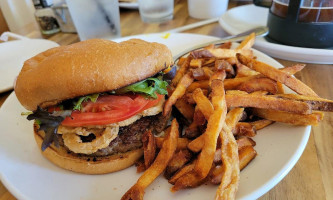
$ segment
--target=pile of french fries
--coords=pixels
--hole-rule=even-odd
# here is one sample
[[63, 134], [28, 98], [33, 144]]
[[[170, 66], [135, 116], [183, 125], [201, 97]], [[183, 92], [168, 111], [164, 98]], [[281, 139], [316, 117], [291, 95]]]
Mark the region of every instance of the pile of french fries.
[[[258, 130], [265, 128], [275, 122], [280, 122], [295, 125], [317, 125], [323, 118], [323, 111], [333, 111], [333, 101], [321, 98], [310, 88], [292, 75], [303, 69], [305, 65], [298, 65], [277, 69], [265, 63], [256, 60], [251, 49], [254, 43], [255, 35], [251, 34], [236, 48], [231, 50], [231, 43], [226, 43], [218, 46], [210, 45], [205, 48], [191, 52], [188, 56], [180, 58], [177, 64], [179, 68], [172, 82], [168, 98], [164, 106], [163, 114], [167, 116], [172, 111], [173, 120], [170, 127], [166, 128], [164, 137], [156, 137], [149, 130], [143, 136], [144, 160], [139, 162], [137, 170], [144, 172], [135, 185], [121, 199], [143, 199], [145, 189], [158, 176], [163, 173], [170, 183], [172, 192], [187, 188], [197, 187], [204, 183], [219, 184], [215, 199], [235, 199], [239, 184], [240, 172], [256, 157], [257, 153], [254, 148], [256, 144], [252, 138], [256, 135]], [[296, 93], [286, 94], [284, 88], [286, 86]]]

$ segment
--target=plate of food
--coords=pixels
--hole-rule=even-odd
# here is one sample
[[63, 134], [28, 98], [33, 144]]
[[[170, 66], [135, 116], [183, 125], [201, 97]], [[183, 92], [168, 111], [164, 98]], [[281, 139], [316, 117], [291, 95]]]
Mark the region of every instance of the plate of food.
[[[291, 46], [285, 45], [272, 40], [266, 36], [262, 38], [258, 38], [254, 46], [257, 49], [269, 55], [274, 57], [283, 59], [309, 63], [332, 64], [333, 62], [333, 49], [331, 48], [322, 49], [314, 48], [307, 48]], [[229, 10], [224, 14], [220, 17], [219, 22], [223, 29], [231, 35], [235, 35], [258, 26], [267, 26], [267, 21], [269, 9], [267, 8], [259, 7], [252, 4], [237, 7]]]
[[0, 93], [13, 89], [14, 80], [20, 71], [24, 61], [33, 56], [45, 50], [50, 48], [60, 46], [56, 43], [48, 40], [38, 39], [29, 39], [28, 38], [24, 39], [16, 40], [0, 43], [0, 59], [1, 63], [0, 70]]
[[[236, 195], [236, 199], [256, 199], [274, 187], [294, 166], [304, 150], [310, 134], [310, 126], [297, 126], [271, 121], [281, 121], [293, 124], [316, 124], [321, 120], [322, 114], [311, 110], [321, 110], [331, 101], [313, 97], [314, 92], [290, 75], [305, 67], [297, 65], [280, 70], [283, 66], [268, 56], [254, 49], [250, 49], [253, 38], [242, 44], [227, 44], [217, 48], [211, 47], [196, 53], [195, 61], [186, 60], [192, 70], [179, 70], [184, 76], [178, 75], [178, 83], [168, 83], [174, 87], [174, 92], [165, 102], [161, 96], [166, 93], [166, 84], [157, 73], [162, 69], [168, 80], [177, 80], [170, 69], [164, 70], [172, 61], [172, 56], [193, 45], [216, 40], [218, 38], [200, 35], [175, 33], [166, 35], [162, 34], [141, 35], [118, 39], [118, 43], [129, 39], [121, 45], [102, 40], [87, 41], [66, 47], [51, 50], [46, 53], [50, 57], [43, 57], [50, 62], [32, 62], [37, 58], [30, 60], [29, 65], [37, 65], [35, 72], [29, 71], [18, 78], [15, 89], [16, 93], [12, 93], [1, 107], [0, 112], [2, 130], [0, 134], [0, 176], [2, 182], [14, 196], [20, 199], [122, 199], [127, 199], [133, 195], [144, 195], [144, 199], [211, 199], [227, 190], [218, 189], [221, 181], [225, 184], [235, 179], [232, 195]], [[194, 145], [191, 141], [201, 137], [196, 132], [184, 139], [186, 131], [179, 133], [174, 119], [169, 129], [164, 128], [170, 109], [177, 99], [186, 97], [180, 92], [183, 86], [187, 86], [187, 103], [193, 110], [196, 101], [195, 92], [199, 97], [198, 104], [208, 106], [197, 119], [202, 119], [213, 136], [208, 139], [207, 145]], [[221, 166], [221, 159], [227, 159], [225, 151], [215, 151], [221, 128], [224, 135], [232, 141], [226, 143], [227, 151], [233, 152], [233, 158], [223, 162], [230, 163], [233, 178], [229, 179], [220, 173], [207, 175], [211, 169], [219, 173]], [[308, 96], [280, 94], [270, 94], [283, 91], [278, 82], [264, 77], [272, 75], [265, 73], [267, 69], [280, 77], [289, 76], [288, 81], [277, 79], [292, 89]], [[202, 177], [187, 184], [182, 184], [180, 173], [186, 167], [195, 173], [199, 169], [208, 178], [203, 181]], [[169, 164], [175, 155], [185, 148], [190, 156], [176, 171]], [[185, 128], [187, 118], [182, 114], [187, 111], [176, 105], [179, 115], [172, 113], [179, 126]], [[250, 94], [249, 89], [256, 88], [247, 76], [254, 76], [270, 93], [259, 91]], [[142, 142], [140, 137], [136, 137], [139, 132], [146, 138], [143, 143], [145, 159], [137, 162], [138, 168], [131, 166], [142, 154]], [[229, 64], [235, 61], [236, 54], [242, 65], [238, 65], [237, 72], [232, 72]], [[231, 89], [235, 79], [240, 77], [244, 84], [235, 90]], [[165, 137], [158, 138], [150, 133], [162, 127]], [[246, 117], [242, 107], [258, 107]], [[201, 64], [213, 73], [199, 74]], [[230, 116], [233, 112], [233, 123], [226, 121], [228, 127], [224, 126], [223, 115], [227, 120]], [[20, 115], [27, 109], [35, 112], [24, 113], [30, 120], [35, 119], [35, 124]], [[166, 169], [166, 176], [174, 180], [174, 187], [161, 173]], [[217, 67], [209, 60], [213, 57], [219, 57]], [[227, 114], [226, 105], [238, 108]], [[255, 117], [249, 117], [255, 115], [267, 119], [258, 123]], [[200, 150], [207, 153], [205, 157], [198, 157]], [[211, 86], [212, 100], [206, 98]], [[263, 75], [243, 66], [252, 66]], [[240, 143], [249, 151], [238, 150]], [[200, 182], [199, 187], [184, 189]], [[53, 75], [43, 76], [44, 72], [48, 74], [51, 67]], [[246, 159], [236, 160], [238, 153]], [[228, 76], [223, 89], [222, 79]], [[238, 182], [239, 167], [243, 168]], [[232, 136], [231, 131], [235, 131], [237, 141]], [[144, 98], [136, 92], [150, 96]], [[30, 96], [25, 92], [27, 88], [31, 91]], [[234, 127], [240, 119], [243, 123]], [[210, 78], [213, 83], [205, 85]], [[166, 47], [160, 44], [164, 44], [171, 50], [172, 55]], [[216, 154], [217, 160], [210, 160]], [[227, 59], [220, 55], [229, 55]], [[243, 102], [236, 99], [248, 99]], [[131, 143], [131, 147], [122, 145]], [[226, 95], [222, 94], [225, 87]], [[142, 40], [128, 40], [134, 38]], [[162, 43], [148, 43], [143, 41]]]

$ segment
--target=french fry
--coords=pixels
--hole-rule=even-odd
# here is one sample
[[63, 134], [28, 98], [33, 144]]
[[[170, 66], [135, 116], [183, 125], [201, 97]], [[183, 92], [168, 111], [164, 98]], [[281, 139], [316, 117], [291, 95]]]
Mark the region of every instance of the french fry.
[[253, 59], [243, 55], [237, 53], [237, 57], [240, 62], [245, 65], [254, 70], [259, 72], [264, 75], [276, 81], [278, 81], [282, 83], [299, 94], [310, 96], [318, 97], [318, 95], [310, 88], [302, 82], [289, 74], [283, 71], [277, 69], [267, 64]]
[[170, 179], [176, 171], [177, 171], [182, 168], [185, 164], [189, 162], [192, 157], [192, 156], [191, 152], [186, 149], [184, 149], [175, 153], [174, 155], [168, 164], [164, 173], [164, 176], [168, 179]]
[[280, 122], [296, 125], [317, 125], [323, 118], [323, 113], [318, 111], [314, 111], [312, 114], [308, 114], [306, 115], [293, 113], [278, 111], [277, 110], [261, 109], [256, 108], [252, 110], [252, 111], [254, 115], [270, 120]]
[[252, 48], [253, 44], [254, 46], [255, 37], [255, 33], [252, 33], [246, 37], [236, 49], [248, 49]]
[[296, 100], [300, 101], [305, 102], [311, 105], [311, 107], [313, 110], [326, 111], [332, 112], [333, 110], [333, 101], [331, 100], [326, 99], [318, 97], [307, 96], [295, 94], [278, 94], [273, 96], [286, 99]]
[[283, 89], [283, 84], [281, 82], [277, 82], [277, 92], [275, 93], [280, 94], [284, 94], [285, 92], [284, 87]]
[[190, 62], [190, 67], [193, 68], [200, 68], [202, 65], [203, 59], [192, 59]]
[[197, 105], [198, 109], [202, 112], [206, 119], [207, 121], [209, 118], [212, 114], [214, 110], [214, 108], [213, 106], [207, 97], [205, 96], [200, 88], [198, 88], [193, 91], [193, 98]]
[[256, 134], [256, 130], [254, 126], [250, 123], [244, 122], [238, 122], [233, 132], [234, 135], [241, 136], [254, 137]]
[[278, 90], [277, 86], [277, 82], [271, 79], [267, 78], [255, 78], [257, 79], [252, 79], [247, 81], [243, 83], [237, 87], [238, 90], [247, 91], [245, 92], [251, 93], [255, 91], [267, 91], [272, 94], [276, 94]]
[[231, 91], [228, 91], [226, 95], [226, 99], [228, 107], [250, 107], [261, 108], [277, 110], [295, 113], [300, 114], [310, 114], [312, 111], [311, 106], [307, 103], [294, 100], [283, 99], [274, 97], [275, 96], [264, 95], [238, 94], [233, 93], [233, 95]]
[[253, 146], [245, 146], [244, 148], [240, 149], [239, 154], [239, 167], [241, 171], [243, 169], [256, 157], [257, 153], [254, 149]]
[[255, 127], [256, 130], [260, 130], [274, 123], [274, 121], [265, 119], [261, 119], [263, 120], [258, 120], [253, 122], [249, 122]]
[[204, 125], [206, 122], [206, 120], [204, 116], [198, 107], [199, 106], [196, 106], [194, 115], [192, 123], [190, 124], [188, 128], [186, 128], [184, 133], [183, 137], [189, 138], [193, 138], [198, 137], [196, 136], [203, 134], [200, 131], [200, 127]]
[[226, 42], [222, 44], [221, 43], [218, 47], [217, 45], [216, 48], [229, 49], [231, 48], [232, 43], [230, 42]]
[[185, 93], [187, 87], [193, 82], [193, 78], [189, 72], [185, 74], [181, 79], [174, 91], [171, 95], [167, 100], [165, 103], [163, 113], [164, 117], [165, 116], [171, 111], [172, 105], [174, 105], [178, 99], [182, 97]]
[[198, 157], [198, 159], [192, 171], [180, 177], [172, 188], [171, 191], [177, 191], [184, 188], [190, 187], [194, 187], [200, 185], [204, 180], [208, 174], [211, 168], [214, 158], [214, 154], [216, 149], [217, 139], [220, 132], [223, 126], [227, 111], [226, 107], [224, 90], [223, 85], [223, 81], [219, 80], [213, 80], [212, 83], [212, 94], [211, 92], [212, 103], [214, 107], [214, 111], [208, 121], [207, 128], [204, 134], [204, 145]]
[[187, 56], [185, 62], [184, 60], [180, 67], [177, 71], [175, 76], [172, 80], [172, 86], [176, 87], [178, 83], [186, 73], [188, 68], [189, 68], [189, 65], [192, 58], [192, 56]]
[[169, 183], [174, 185], [179, 178], [193, 170], [195, 165], [195, 162], [193, 162], [191, 163], [187, 165], [186, 165], [182, 168], [175, 174], [170, 178], [168, 182], [169, 182]]
[[229, 79], [225, 79], [224, 81], [224, 85], [226, 90], [236, 90], [240, 84], [245, 83], [245, 82], [250, 80], [253, 79], [257, 78], [257, 76], [246, 76], [248, 77], [244, 77]]
[[203, 65], [205, 67], [209, 67], [214, 66], [215, 60], [217, 59], [213, 58], [208, 58], [210, 59], [205, 59]]
[[291, 75], [292, 75], [302, 70], [305, 66], [305, 64], [295, 64], [295, 65], [288, 67], [284, 67], [286, 68], [278, 69], [280, 70]]
[[240, 63], [237, 63], [237, 73], [236, 78], [244, 77], [253, 76], [260, 74], [260, 73], [255, 71]]
[[187, 92], [193, 92], [196, 88], [207, 89], [209, 88], [209, 80], [204, 80], [200, 81], [197, 81], [190, 84], [186, 91]]
[[209, 86], [211, 85], [212, 81], [213, 80], [217, 79], [219, 80], [223, 80], [221, 81], [225, 80], [226, 76], [226, 72], [223, 70], [219, 70], [217, 71], [210, 77], [209, 82]]
[[240, 137], [236, 140], [238, 148], [238, 151], [247, 146], [255, 146], [256, 144], [256, 142], [252, 139], [248, 137], [244, 136], [242, 136]]
[[152, 133], [150, 129], [143, 134], [142, 140], [144, 153], [144, 164], [146, 169], [150, 167], [150, 166], [153, 162], [155, 158], [156, 154], [156, 145], [155, 138]]
[[[225, 126], [227, 126], [232, 130], [233, 130], [238, 122], [241, 118], [243, 114], [244, 108], [234, 108], [227, 113], [225, 122]], [[204, 144], [204, 136], [202, 135], [193, 140], [188, 144], [188, 148], [193, 152], [199, 152], [202, 148]]]
[[186, 61], [186, 57], [183, 57], [179, 58], [179, 59], [177, 63], [178, 66], [180, 66]]
[[216, 193], [215, 200], [226, 199], [235, 199], [236, 193], [238, 189], [239, 182], [240, 176], [239, 159], [238, 152], [238, 147], [235, 139], [232, 133], [230, 128], [228, 126], [224, 126], [222, 131], [220, 135], [221, 145], [221, 149], [222, 167], [222, 176], [221, 183], [218, 188]]
[[135, 185], [130, 188], [124, 195], [121, 199], [124, 200], [132, 200], [143, 199], [144, 191], [164, 170], [174, 154], [177, 146], [177, 140], [179, 136], [179, 132], [178, 130], [179, 126], [176, 120], [175, 119], [172, 121], [170, 133], [167, 135], [164, 141], [161, 149], [152, 165], [146, 170], [138, 180]]
[[194, 113], [194, 109], [192, 105], [191, 105], [186, 102], [185, 98], [181, 98], [176, 101], [175, 106], [182, 115], [190, 122], [192, 121]]
[[213, 56], [217, 58], [225, 58], [236, 57], [236, 54], [239, 53], [248, 57], [253, 57], [253, 53], [252, 50], [248, 49], [208, 49], [210, 50], [205, 50], [207, 51], [211, 54], [211, 58]]
[[[189, 144], [190, 140], [186, 138], [178, 138], [177, 141], [177, 150], [186, 149], [187, 149], [187, 145]], [[163, 137], [155, 137], [156, 144], [157, 148], [161, 149], [163, 144], [163, 142], [165, 138]]]

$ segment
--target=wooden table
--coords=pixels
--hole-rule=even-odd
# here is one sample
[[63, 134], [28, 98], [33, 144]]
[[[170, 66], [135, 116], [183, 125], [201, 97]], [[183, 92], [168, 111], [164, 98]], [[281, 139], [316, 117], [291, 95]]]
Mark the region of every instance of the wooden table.
[[[333, 121], [333, 114], [327, 112], [323, 121], [317, 127], [312, 127], [310, 139], [303, 154], [300, 159], [288, 175], [276, 186], [260, 198], [261, 200], [272, 199], [333, 199], [333, 129], [332, 125]], [[137, 10], [121, 10], [121, 26], [122, 36], [126, 36], [147, 33], [159, 32], [174, 28], [199, 21], [188, 16], [187, 5], [187, 0], [175, 0], [174, 19], [168, 22], [160, 24], [145, 24], [141, 21]], [[308, 64], [306, 68], [295, 76], [309, 86], [323, 98], [333, 99], [333, 94], [330, 89], [333, 84], [333, 65]], [[228, 34], [220, 27], [218, 23], [214, 23], [202, 27], [186, 31], [188, 33], [194, 33], [222, 37]], [[54, 41], [62, 45], [70, 44], [79, 41], [78, 36], [74, 34], [59, 33], [46, 39]], [[40, 38], [41, 36], [35, 23], [21, 30], [20, 34], [33, 38]], [[8, 200], [15, 199], [0, 182], [0, 200]], [[0, 107], [10, 93], [10, 92], [0, 94]], [[277, 59], [282, 65], [289, 66], [296, 62]], [[229, 8], [245, 3], [229, 2]]]

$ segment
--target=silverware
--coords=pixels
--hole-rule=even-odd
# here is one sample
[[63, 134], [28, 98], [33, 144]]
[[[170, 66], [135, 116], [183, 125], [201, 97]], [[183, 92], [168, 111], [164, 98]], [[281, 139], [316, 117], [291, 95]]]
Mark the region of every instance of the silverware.
[[194, 46], [190, 48], [185, 50], [178, 54], [173, 57], [175, 63], [180, 57], [181, 57], [194, 50], [196, 50], [207, 46], [211, 44], [213, 44], [215, 45], [227, 42], [233, 42], [240, 41], [246, 38], [250, 33], [254, 32], [256, 35], [256, 37], [260, 37], [265, 36], [267, 35], [269, 31], [267, 27], [263, 26], [258, 26], [260, 27], [257, 27], [233, 36], [229, 36], [221, 39], [209, 42]]

